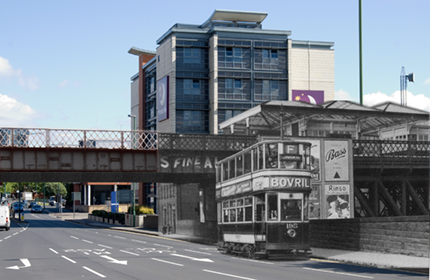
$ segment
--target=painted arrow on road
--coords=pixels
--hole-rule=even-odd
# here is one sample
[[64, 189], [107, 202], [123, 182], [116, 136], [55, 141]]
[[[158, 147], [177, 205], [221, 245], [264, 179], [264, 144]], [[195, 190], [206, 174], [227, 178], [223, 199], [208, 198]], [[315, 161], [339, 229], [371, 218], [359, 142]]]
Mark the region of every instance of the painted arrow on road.
[[213, 264], [213, 261], [209, 259], [205, 258], [196, 258], [188, 256], [181, 255], [177, 254], [170, 254], [173, 256], [181, 257], [190, 259], [196, 261], [208, 262], [212, 262]]
[[11, 269], [18, 270], [22, 268], [26, 268], [31, 266], [31, 265], [28, 259], [24, 258], [26, 259], [20, 259], [20, 261], [25, 265], [23, 266], [16, 266], [18, 265], [14, 266], [8, 267], [5, 269]]
[[117, 260], [111, 257], [105, 255], [101, 255], [101, 257], [106, 259], [110, 260], [111, 263], [121, 264], [123, 265], [127, 265], [127, 262], [129, 261], [125, 260], [123, 261]]

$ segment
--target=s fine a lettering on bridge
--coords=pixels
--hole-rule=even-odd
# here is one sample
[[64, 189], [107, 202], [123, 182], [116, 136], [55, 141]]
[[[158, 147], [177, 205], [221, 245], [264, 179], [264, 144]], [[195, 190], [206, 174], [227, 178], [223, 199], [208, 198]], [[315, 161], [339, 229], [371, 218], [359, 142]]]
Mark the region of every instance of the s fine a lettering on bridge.
[[[174, 134], [140, 131], [74, 130], [59, 129], [3, 128], [0, 132], [0, 182], [59, 182], [72, 181], [95, 182], [166, 182], [183, 183], [213, 180], [215, 186], [215, 163], [258, 142], [257, 136], [225, 135], [196, 135]], [[351, 140], [353, 156], [353, 188], [355, 200], [355, 217], [368, 217], [414, 215], [428, 214], [429, 204], [429, 141]]]

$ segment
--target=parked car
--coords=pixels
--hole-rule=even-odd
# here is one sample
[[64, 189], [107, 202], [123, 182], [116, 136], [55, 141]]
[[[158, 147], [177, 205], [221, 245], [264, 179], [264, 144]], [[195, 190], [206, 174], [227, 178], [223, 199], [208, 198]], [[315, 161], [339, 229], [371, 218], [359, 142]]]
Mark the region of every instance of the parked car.
[[34, 201], [32, 201], [28, 206], [28, 208], [32, 208], [35, 204], [36, 205], [38, 204]]
[[3, 205], [1, 206], [0, 207], [0, 228], [4, 228], [7, 232], [10, 228], [10, 214], [9, 209], [7, 205]]
[[55, 196], [51, 196], [49, 199], [49, 205], [51, 206], [55, 206], [56, 202], [55, 200]]
[[11, 205], [13, 206], [11, 207], [14, 211], [15, 212], [23, 212], [24, 208], [24, 203], [15, 202]]
[[31, 212], [34, 213], [42, 213], [43, 211], [43, 209], [41, 205], [36, 204], [31, 208]]

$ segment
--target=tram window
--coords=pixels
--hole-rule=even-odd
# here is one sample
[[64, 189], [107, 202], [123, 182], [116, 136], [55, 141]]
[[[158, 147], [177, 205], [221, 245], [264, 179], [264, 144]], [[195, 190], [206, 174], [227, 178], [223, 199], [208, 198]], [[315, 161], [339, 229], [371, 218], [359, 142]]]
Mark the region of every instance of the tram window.
[[230, 207], [235, 207], [236, 205], [236, 200], [231, 200], [230, 203]]
[[250, 205], [249, 207], [245, 207], [245, 221], [247, 222], [252, 221], [252, 208]]
[[299, 199], [281, 199], [281, 220], [284, 221], [296, 221], [301, 220], [301, 200]]
[[229, 161], [229, 179], [231, 179], [235, 177], [235, 160], [233, 159]]
[[238, 208], [237, 211], [237, 222], [243, 222], [243, 217], [244, 219], [243, 214], [243, 208]]
[[236, 158], [236, 164], [237, 176], [240, 176], [244, 174], [243, 163], [243, 155], [241, 155]]
[[229, 175], [228, 177], [229, 173], [228, 162], [224, 162], [222, 165], [223, 175], [223, 181], [225, 181], [229, 179]]
[[277, 143], [274, 143], [270, 144], [266, 144], [266, 168], [278, 168], [278, 147]]
[[278, 220], [278, 198], [277, 194], [269, 194], [268, 197], [268, 220]]
[[243, 199], [238, 199], [237, 202], [237, 206], [243, 206]]
[[307, 221], [309, 218], [309, 195], [305, 195], [304, 198], [304, 202], [303, 211], [304, 221]]
[[229, 202], [228, 201], [224, 201], [223, 204], [223, 208], [228, 208], [229, 206]]
[[246, 198], [245, 199], [245, 205], [252, 205], [252, 198], [250, 197]]
[[263, 145], [259, 145], [261, 146], [258, 146], [257, 151], [257, 166], [256, 170], [260, 170], [264, 168], [263, 163], [264, 154], [263, 153]]
[[224, 209], [223, 212], [223, 222], [225, 223], [229, 222], [229, 211], [228, 209]]
[[236, 222], [236, 209], [230, 209], [230, 220], [228, 221], [232, 222]]
[[251, 171], [251, 153], [250, 151], [244, 154], [244, 174], [250, 173]]
[[264, 221], [265, 212], [265, 208], [264, 204], [257, 204], [256, 206], [255, 221], [258, 222]]

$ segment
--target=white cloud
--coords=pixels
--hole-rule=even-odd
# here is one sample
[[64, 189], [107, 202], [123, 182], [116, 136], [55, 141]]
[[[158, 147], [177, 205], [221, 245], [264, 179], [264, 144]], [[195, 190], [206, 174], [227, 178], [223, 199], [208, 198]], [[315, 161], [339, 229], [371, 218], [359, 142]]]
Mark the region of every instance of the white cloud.
[[[397, 91], [390, 95], [390, 96], [384, 93], [378, 92], [364, 95], [363, 100], [364, 105], [368, 106], [372, 106], [380, 103], [387, 102], [391, 102], [400, 104], [401, 100], [400, 95], [400, 91]], [[421, 110], [430, 111], [430, 98], [422, 94], [417, 95], [413, 95], [411, 92], [407, 91], [406, 102], [407, 100], [407, 106]]]
[[35, 127], [34, 119], [39, 117], [37, 112], [27, 105], [23, 104], [12, 98], [6, 95], [0, 94], [0, 123], [5, 127]]
[[335, 92], [335, 100], [353, 100], [353, 99], [349, 94], [349, 93], [341, 89]]
[[10, 65], [9, 60], [6, 59], [2, 57], [0, 57], [0, 79], [3, 77], [7, 77], [20, 76], [21, 74], [21, 70], [20, 70], [12, 69], [14, 68]]
[[69, 84], [69, 80], [67, 79], [66, 79], [61, 82], [60, 83], [58, 86], [59, 88], [63, 88], [67, 86]]
[[0, 57], [0, 81], [2, 78], [10, 78], [14, 77], [17, 78], [18, 82], [22, 87], [27, 88], [31, 90], [35, 90], [39, 88], [39, 80], [36, 76], [28, 77], [22, 73], [23, 72], [19, 69], [14, 69], [7, 59]]
[[423, 83], [426, 84], [430, 84], [430, 78], [429, 78]]
[[71, 83], [68, 79], [67, 79], [63, 80], [63, 81], [59, 83], [58, 88], [75, 87], [79, 87], [81, 84], [81, 82], [75, 82]]

